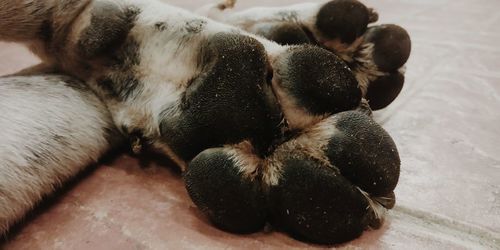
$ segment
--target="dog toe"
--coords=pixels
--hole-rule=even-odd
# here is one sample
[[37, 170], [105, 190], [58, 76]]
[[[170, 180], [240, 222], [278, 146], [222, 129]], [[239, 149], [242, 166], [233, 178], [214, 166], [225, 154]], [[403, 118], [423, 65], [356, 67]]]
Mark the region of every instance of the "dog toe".
[[332, 53], [322, 48], [311, 46], [297, 46], [291, 48], [285, 53], [281, 55], [272, 63], [274, 74], [272, 81], [273, 89], [277, 96], [284, 114], [292, 128], [303, 128], [312, 124], [307, 121], [308, 116], [317, 117], [323, 117], [331, 114], [356, 108], [359, 104], [361, 100], [361, 93], [354, 75], [348, 67], [342, 60]]
[[247, 169], [255, 166], [244, 165], [244, 160], [239, 158], [244, 156], [226, 147], [227, 148], [215, 148], [206, 150], [201, 153], [191, 161], [184, 176], [185, 181], [188, 192], [193, 201], [200, 209], [212, 222], [217, 227], [230, 232], [239, 233], [251, 233], [262, 229], [265, 224], [267, 213], [265, 207], [265, 199], [259, 183], [251, 179], [252, 170]]
[[372, 55], [374, 62], [381, 71], [388, 72], [396, 71], [406, 63], [410, 55], [411, 49], [411, 40], [409, 35], [405, 29], [397, 25], [391, 24], [384, 25], [380, 25], [371, 27], [366, 31], [365, 36], [365, 42], [373, 43], [373, 53]]
[[288, 232], [296, 238], [320, 244], [332, 244], [345, 242], [356, 238], [361, 235], [366, 226], [366, 218], [369, 214], [369, 204], [360, 191], [356, 188], [338, 172], [322, 164], [308, 158], [295, 155], [284, 160], [282, 174], [279, 184], [271, 188], [270, 197], [274, 223]]

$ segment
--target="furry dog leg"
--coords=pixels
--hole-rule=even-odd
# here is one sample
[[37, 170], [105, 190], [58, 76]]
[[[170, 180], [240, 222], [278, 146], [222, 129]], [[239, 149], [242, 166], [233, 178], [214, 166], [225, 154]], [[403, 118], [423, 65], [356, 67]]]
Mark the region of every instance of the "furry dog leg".
[[12, 224], [18, 221], [44, 197], [52, 192], [64, 182], [73, 177], [87, 166], [97, 161], [119, 138], [106, 108], [92, 92], [82, 83], [65, 76], [47, 75], [25, 77], [21, 76], [0, 78], [0, 235], [6, 232]]

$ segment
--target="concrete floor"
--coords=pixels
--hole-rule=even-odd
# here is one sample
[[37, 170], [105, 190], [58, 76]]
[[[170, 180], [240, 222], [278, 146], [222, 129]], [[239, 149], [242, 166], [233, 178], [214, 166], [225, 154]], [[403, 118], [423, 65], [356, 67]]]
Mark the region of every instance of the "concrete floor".
[[[393, 137], [399, 148], [402, 164], [400, 183], [396, 190], [397, 206], [391, 211], [385, 224], [380, 230], [367, 232], [360, 238], [348, 244], [336, 247], [380, 249], [465, 249], [500, 248], [500, 11], [500, 2], [493, 0], [474, 1], [464, 0], [370, 0], [364, 2], [378, 10], [381, 16], [379, 23], [396, 23], [408, 29], [413, 41], [413, 51], [407, 66], [407, 82], [400, 97], [387, 109], [376, 113], [376, 118]], [[113, 162], [96, 168], [54, 200], [35, 213], [2, 248], [9, 249], [201, 249], [226, 248], [270, 249], [279, 248], [314, 248], [321, 247], [296, 241], [283, 234], [275, 232], [263, 232], [250, 235], [236, 235], [223, 232], [211, 226], [191, 202], [185, 190], [179, 174], [171, 169], [153, 165], [141, 170], [137, 159], [122, 155]], [[37, 62], [29, 53], [15, 45], [0, 43], [0, 74], [9, 73]], [[187, 1], [173, 0], [172, 2], [189, 9], [211, 1]], [[268, 1], [242, 1], [241, 6], [266, 5]], [[300, 2], [280, 0], [272, 4]]]

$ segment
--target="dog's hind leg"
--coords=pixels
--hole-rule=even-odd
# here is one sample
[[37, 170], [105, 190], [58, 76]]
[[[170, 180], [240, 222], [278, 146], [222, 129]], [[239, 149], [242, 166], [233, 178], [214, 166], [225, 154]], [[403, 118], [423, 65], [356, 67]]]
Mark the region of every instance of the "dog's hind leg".
[[0, 235], [6, 233], [11, 225], [23, 218], [29, 210], [63, 183], [97, 160], [116, 143], [121, 139], [113, 125], [109, 114], [106, 108], [93, 93], [83, 84], [69, 77], [52, 75], [40, 75], [38, 76], [17, 76], [0, 78]]

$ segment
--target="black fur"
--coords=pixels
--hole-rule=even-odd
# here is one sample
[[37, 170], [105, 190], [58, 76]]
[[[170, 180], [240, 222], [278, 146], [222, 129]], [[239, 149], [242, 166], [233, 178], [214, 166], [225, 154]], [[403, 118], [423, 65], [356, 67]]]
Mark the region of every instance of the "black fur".
[[129, 36], [113, 54], [109, 54], [105, 59], [101, 60], [106, 66], [110, 67], [111, 70], [97, 79], [98, 86], [107, 94], [108, 98], [115, 99], [121, 101], [136, 97], [137, 95], [141, 93], [143, 85], [137, 78], [132, 69], [132, 68], [140, 63], [139, 45], [134, 38], [130, 37]]
[[84, 30], [78, 43], [78, 47], [82, 56], [88, 59], [92, 59], [96, 57], [111, 53], [123, 43], [125, 42], [129, 32], [134, 25], [136, 17], [141, 12], [138, 8], [130, 6], [123, 8], [113, 4], [104, 2], [95, 2], [92, 8], [90, 25]]
[[353, 111], [336, 114], [336, 128], [341, 132], [335, 134], [329, 141], [328, 147], [325, 153], [328, 157], [331, 163], [339, 169], [342, 175], [355, 185], [374, 196], [384, 196], [391, 193], [397, 185], [400, 171], [400, 161], [398, 152], [395, 144], [392, 139], [385, 130], [369, 117], [359, 112]]
[[168, 24], [165, 22], [159, 22], [155, 23], [155, 28], [159, 31], [164, 31], [168, 28]]
[[370, 18], [370, 11], [363, 4], [356, 0], [333, 0], [322, 6], [317, 15], [316, 26], [322, 36], [328, 39], [334, 39], [339, 38], [344, 43], [351, 43], [365, 32]]
[[50, 22], [46, 20], [47, 21], [42, 22], [42, 24], [39, 31], [39, 36], [42, 40], [48, 44], [51, 42], [53, 34], [53, 30], [52, 26]]
[[299, 106], [305, 108], [310, 114], [317, 115], [331, 114], [352, 109], [358, 106], [361, 99], [361, 93], [356, 80], [353, 74], [346, 64], [334, 54], [326, 50], [317, 47], [309, 46], [294, 47], [290, 50], [288, 55], [283, 57], [275, 69], [275, 74], [280, 78], [279, 81], [281, 86]]
[[192, 81], [186, 90], [181, 105], [181, 114], [177, 117], [170, 117], [169, 110], [164, 111], [160, 127], [163, 138], [170, 146], [177, 155], [186, 160], [190, 160], [204, 149], [239, 142], [245, 139], [250, 139], [258, 149], [259, 153], [265, 153], [270, 143], [279, 132], [280, 112], [270, 88], [266, 83], [267, 69], [267, 63], [266, 54], [262, 45], [254, 39], [241, 35], [234, 34], [220, 33], [207, 40], [202, 50], [202, 56], [199, 60], [203, 72]]
[[250, 180], [243, 177], [236, 162], [220, 148], [206, 150], [201, 153], [190, 163], [184, 176], [186, 187], [191, 198], [201, 211], [218, 227], [224, 230], [237, 233], [250, 233], [255, 232], [263, 228], [266, 222], [267, 212], [265, 201], [265, 197], [261, 189], [259, 182]]

